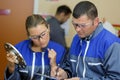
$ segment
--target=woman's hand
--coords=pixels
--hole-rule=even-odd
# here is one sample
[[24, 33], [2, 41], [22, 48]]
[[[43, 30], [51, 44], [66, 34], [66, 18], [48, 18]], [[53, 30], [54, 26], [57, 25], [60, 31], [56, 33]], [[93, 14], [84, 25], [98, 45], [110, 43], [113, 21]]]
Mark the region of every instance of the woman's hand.
[[56, 61], [56, 52], [52, 49], [48, 49], [48, 56], [50, 59], [50, 63], [51, 67], [57, 66]]
[[10, 53], [7, 53], [6, 58], [7, 56], [8, 64], [8, 69], [10, 73], [13, 73], [15, 69], [15, 63], [17, 63], [16, 57], [17, 58], [14, 54]]

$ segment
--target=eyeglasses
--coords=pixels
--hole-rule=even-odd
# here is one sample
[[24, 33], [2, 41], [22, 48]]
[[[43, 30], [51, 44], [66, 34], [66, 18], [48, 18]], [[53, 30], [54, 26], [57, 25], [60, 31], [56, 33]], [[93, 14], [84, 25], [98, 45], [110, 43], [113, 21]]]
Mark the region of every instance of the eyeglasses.
[[44, 39], [47, 35], [49, 30], [48, 29], [44, 31], [39, 35], [33, 36], [29, 36], [30, 39], [37, 40], [41, 38]]
[[80, 28], [84, 28], [88, 26], [90, 26], [94, 23], [93, 22], [84, 24], [80, 24], [74, 23], [72, 21], [72, 23], [75, 28], [79, 27]]

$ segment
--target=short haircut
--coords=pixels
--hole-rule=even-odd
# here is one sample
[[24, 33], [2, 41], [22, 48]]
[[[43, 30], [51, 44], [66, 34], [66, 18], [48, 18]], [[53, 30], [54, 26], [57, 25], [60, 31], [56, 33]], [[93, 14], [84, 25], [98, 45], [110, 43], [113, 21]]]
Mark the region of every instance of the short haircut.
[[90, 19], [94, 20], [97, 16], [98, 18], [98, 13], [97, 9], [95, 5], [89, 1], [82, 1], [78, 3], [75, 7], [73, 11], [73, 16], [74, 18], [78, 18], [84, 15], [87, 15], [89, 19]]
[[59, 14], [63, 12], [65, 13], [65, 15], [71, 14], [72, 12], [70, 8], [66, 5], [62, 5], [58, 7], [56, 11], [56, 14]]

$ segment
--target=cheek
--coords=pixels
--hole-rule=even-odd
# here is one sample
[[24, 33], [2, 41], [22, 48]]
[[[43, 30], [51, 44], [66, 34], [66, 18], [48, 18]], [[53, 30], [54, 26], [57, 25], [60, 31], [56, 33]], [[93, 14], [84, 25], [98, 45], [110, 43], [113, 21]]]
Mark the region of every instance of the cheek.
[[50, 39], [48, 35], [45, 40], [41, 41], [40, 44], [46, 46], [48, 45]]
[[46, 39], [46, 43], [47, 45], [50, 40], [50, 37], [48, 35]]
[[84, 32], [87, 36], [91, 34], [93, 32], [93, 28], [89, 27], [85, 29]]
[[33, 39], [33, 43], [38, 46], [40, 45], [40, 42], [36, 40], [35, 42]]

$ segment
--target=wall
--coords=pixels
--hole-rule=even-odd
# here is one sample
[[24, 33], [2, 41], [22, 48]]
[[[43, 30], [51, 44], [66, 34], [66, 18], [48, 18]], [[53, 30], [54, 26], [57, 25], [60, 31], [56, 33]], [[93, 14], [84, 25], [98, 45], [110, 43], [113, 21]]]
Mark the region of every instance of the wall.
[[6, 57], [6, 53], [4, 49], [4, 44], [5, 42], [9, 42], [13, 44], [15, 44], [22, 40], [27, 38], [25, 28], [25, 20], [27, 16], [33, 13], [33, 0], [0, 0], [0, 9], [10, 9], [11, 11], [12, 12], [8, 15], [0, 15], [0, 80], [4, 80], [3, 78], [5, 67], [7, 62]]
[[[96, 7], [97, 6], [99, 14], [99, 18], [102, 19], [104, 17], [110, 22], [113, 24], [120, 24], [120, 14], [119, 16], [120, 12], [119, 7], [120, 0], [88, 0], [90, 1], [94, 3], [95, 3]], [[45, 14], [50, 14], [54, 15], [55, 12], [58, 6], [62, 4], [66, 4], [67, 5], [73, 10], [74, 6], [79, 2], [84, 0], [57, 0], [59, 1], [55, 0], [57, 1], [43, 0], [35, 0], [38, 1], [38, 5], [37, 3], [38, 8], [37, 13], [42, 14], [40, 13]], [[69, 47], [72, 39], [72, 37], [75, 33], [74, 29], [71, 23], [70, 24], [70, 29], [69, 34], [70, 35], [66, 36], [67, 42], [67, 44]]]

